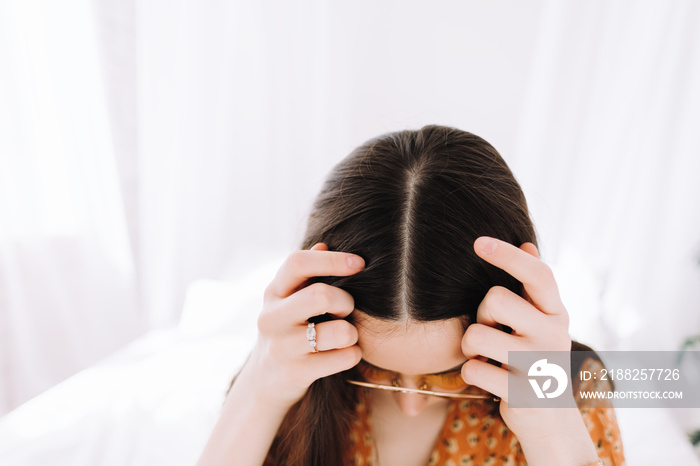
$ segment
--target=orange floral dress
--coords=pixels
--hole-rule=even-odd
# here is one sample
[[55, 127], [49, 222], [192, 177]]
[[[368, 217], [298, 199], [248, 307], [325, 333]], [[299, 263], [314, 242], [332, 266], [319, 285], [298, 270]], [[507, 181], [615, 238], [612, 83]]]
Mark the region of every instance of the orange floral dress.
[[[526, 466], [527, 462], [517, 439], [504, 422], [498, 413], [482, 400], [462, 400], [456, 399], [450, 401], [445, 422], [435, 442], [428, 466], [492, 466], [499, 465]], [[602, 386], [600, 381], [585, 381], [574, 385], [575, 399], [587, 428], [597, 450], [599, 457], [605, 466], [624, 466], [625, 462], [620, 434], [613, 407], [608, 403], [607, 407], [601, 407], [600, 401], [594, 406], [580, 397], [580, 391], [606, 390], [610, 389], [609, 385]], [[375, 446], [370, 425], [370, 389], [359, 388], [356, 415], [350, 435], [350, 447], [347, 454], [347, 464], [355, 466], [380, 466], [376, 463]], [[593, 371], [604, 368], [601, 363], [589, 357], [580, 368]], [[484, 394], [483, 390], [472, 386], [465, 393]]]

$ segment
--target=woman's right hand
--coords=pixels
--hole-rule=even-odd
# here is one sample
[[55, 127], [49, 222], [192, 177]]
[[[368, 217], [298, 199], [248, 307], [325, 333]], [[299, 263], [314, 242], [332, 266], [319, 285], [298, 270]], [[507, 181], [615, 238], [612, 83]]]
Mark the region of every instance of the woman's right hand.
[[[289, 255], [264, 293], [263, 308], [258, 319], [258, 339], [249, 359], [234, 384], [245, 384], [254, 389], [255, 396], [262, 397], [265, 402], [286, 409], [300, 399], [314, 380], [355, 367], [361, 358], [357, 329], [350, 323], [343, 319], [354, 310], [354, 299], [350, 294], [339, 288], [322, 283], [307, 284], [309, 278], [319, 276], [350, 276], [362, 270], [365, 264], [362, 258], [354, 254], [330, 251], [324, 243], [318, 243], [309, 250], [298, 250]], [[314, 352], [306, 336], [308, 324], [307, 319], [325, 313], [332, 314], [339, 319], [316, 324], [316, 339], [318, 352]]]

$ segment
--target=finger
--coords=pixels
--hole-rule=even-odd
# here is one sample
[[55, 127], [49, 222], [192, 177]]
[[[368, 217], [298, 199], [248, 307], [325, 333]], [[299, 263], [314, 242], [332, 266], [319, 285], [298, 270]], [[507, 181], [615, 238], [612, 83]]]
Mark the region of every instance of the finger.
[[291, 253], [287, 258], [266, 290], [266, 294], [270, 293], [280, 298], [284, 298], [296, 291], [299, 286], [311, 277], [324, 276], [345, 276], [355, 274], [364, 268], [364, 260], [358, 255], [335, 251], [317, 250], [301, 250]]
[[474, 249], [478, 256], [495, 266], [505, 271], [521, 282], [527, 294], [538, 309], [548, 314], [560, 314], [566, 312], [559, 295], [558, 288], [551, 269], [543, 262], [526, 251], [518, 248], [509, 243], [493, 238], [483, 236], [476, 239]]
[[461, 373], [464, 380], [468, 384], [477, 386], [498, 397], [502, 400], [508, 400], [508, 370], [498, 367], [476, 359], [469, 359], [462, 367]]
[[362, 355], [362, 351], [358, 345], [354, 345], [345, 348], [308, 354], [304, 360], [303, 370], [308, 371], [309, 375], [315, 380], [319, 378], [327, 376], [350, 369], [355, 366], [360, 362]]
[[504, 287], [498, 286], [493, 286], [488, 292], [477, 308], [476, 322], [492, 327], [497, 328], [498, 324], [505, 325], [513, 329], [515, 335], [533, 334], [543, 323], [543, 318], [548, 318], [522, 297], [516, 294]]
[[521, 249], [534, 257], [539, 259], [540, 257], [537, 247], [532, 243], [530, 242], [526, 242], [528, 243], [524, 243], [520, 246], [520, 250]]
[[358, 333], [356, 327], [344, 320], [340, 319], [315, 324], [317, 347], [318, 351], [326, 351], [348, 347], [356, 344], [358, 340]]
[[[539, 252], [536, 246], [532, 243], [528, 242], [522, 244], [519, 248], [536, 258], [540, 258]], [[525, 290], [523, 290], [523, 298], [529, 302], [533, 304], [533, 301]]]
[[[314, 244], [310, 249], [309, 247], [310, 250], [319, 251], [329, 251], [328, 247], [325, 243], [321, 242]], [[292, 294], [302, 288], [303, 288], [309, 284], [309, 279], [305, 280], [295, 288], [292, 292]]]
[[354, 310], [354, 298], [347, 292], [337, 287], [320, 282], [314, 283], [298, 291], [281, 302], [284, 309], [277, 312], [280, 322], [295, 323], [303, 323], [311, 317], [328, 313], [340, 318], [344, 318]]
[[461, 344], [461, 348], [464, 355], [469, 359], [481, 356], [497, 361], [503, 364], [508, 364], [508, 351], [517, 351], [526, 349], [520, 337], [506, 333], [501, 330], [496, 329], [480, 323], [474, 323], [469, 326], [462, 337]]

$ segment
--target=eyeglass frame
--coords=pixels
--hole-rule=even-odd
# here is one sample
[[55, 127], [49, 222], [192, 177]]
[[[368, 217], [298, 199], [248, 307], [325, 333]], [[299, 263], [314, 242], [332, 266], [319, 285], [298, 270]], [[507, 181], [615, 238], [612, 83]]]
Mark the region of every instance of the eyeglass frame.
[[346, 379], [346, 382], [358, 386], [368, 388], [374, 388], [389, 391], [404, 393], [412, 393], [446, 398], [465, 399], [490, 399], [495, 402], [499, 402], [501, 398], [487, 395], [474, 395], [462, 393], [456, 393], [438, 392], [430, 390], [416, 389], [398, 386], [386, 385], [354, 380], [350, 379]]

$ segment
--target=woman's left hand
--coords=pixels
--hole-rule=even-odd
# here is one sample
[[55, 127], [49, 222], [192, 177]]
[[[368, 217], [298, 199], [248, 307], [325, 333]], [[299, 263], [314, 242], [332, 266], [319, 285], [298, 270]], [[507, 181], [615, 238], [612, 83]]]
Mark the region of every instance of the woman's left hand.
[[[508, 351], [571, 351], [571, 339], [568, 332], [569, 316], [561, 300], [553, 273], [549, 267], [541, 261], [535, 244], [527, 243], [518, 248], [506, 242], [488, 237], [479, 237], [473, 247], [479, 257], [507, 272], [523, 284], [523, 297], [497, 285], [491, 288], [478, 308], [476, 322], [468, 327], [462, 339], [462, 349], [468, 360], [462, 368], [462, 375], [466, 382], [479, 387], [501, 398], [500, 411], [502, 418], [519, 440], [529, 464], [585, 464], [596, 459], [594, 447], [577, 408], [513, 408], [508, 406], [508, 376], [527, 377], [527, 369], [515, 372], [508, 367]], [[509, 334], [497, 328], [500, 323], [513, 329]], [[501, 362], [501, 368], [485, 362], [486, 358]], [[574, 397], [570, 389], [560, 396]]]

